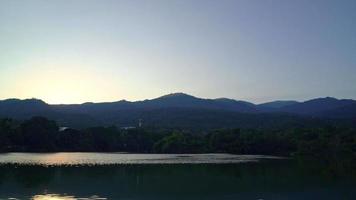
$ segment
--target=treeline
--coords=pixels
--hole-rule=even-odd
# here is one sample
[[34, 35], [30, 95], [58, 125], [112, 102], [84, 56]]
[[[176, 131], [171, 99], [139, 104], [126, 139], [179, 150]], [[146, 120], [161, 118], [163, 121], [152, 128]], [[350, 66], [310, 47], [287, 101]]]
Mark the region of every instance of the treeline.
[[80, 130], [70, 129], [60, 130], [56, 122], [47, 119], [42, 117], [35, 117], [21, 123], [10, 119], [4, 119], [0, 120], [0, 151], [5, 152], [54, 152], [58, 151], [119, 152], [156, 153], [224, 153], [247, 154], [290, 155], [305, 155], [321, 157], [336, 157], [340, 155], [350, 155], [354, 157], [356, 153], [356, 132], [355, 128], [349, 127], [344, 127], [326, 126], [318, 128], [295, 128], [274, 130], [260, 129], [227, 129], [215, 130], [205, 133], [197, 133], [181, 130], [155, 129], [149, 128], [119, 129], [116, 127], [96, 127]]

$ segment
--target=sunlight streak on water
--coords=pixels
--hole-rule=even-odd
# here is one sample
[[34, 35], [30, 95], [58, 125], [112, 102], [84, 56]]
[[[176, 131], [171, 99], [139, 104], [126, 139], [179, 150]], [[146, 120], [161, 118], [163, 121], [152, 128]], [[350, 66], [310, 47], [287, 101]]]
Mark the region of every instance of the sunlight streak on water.
[[44, 195], [36, 195], [31, 198], [31, 200], [105, 200], [108, 198], [101, 198], [97, 196], [92, 196], [88, 198], [79, 198], [72, 196], [64, 196], [56, 194], [48, 194]]
[[279, 159], [280, 157], [256, 155], [243, 155], [221, 154], [136, 154], [114, 153], [7, 153], [5, 154], [0, 154], [0, 164], [36, 165], [53, 166], [78, 165], [111, 165], [134, 164], [222, 164], [233, 163], [256, 162], [262, 159]]

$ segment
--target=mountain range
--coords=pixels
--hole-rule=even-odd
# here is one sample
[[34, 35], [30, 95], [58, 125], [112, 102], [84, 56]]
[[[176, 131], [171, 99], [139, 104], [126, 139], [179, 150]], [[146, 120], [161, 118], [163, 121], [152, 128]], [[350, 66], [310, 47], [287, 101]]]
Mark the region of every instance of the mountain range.
[[329, 120], [356, 120], [356, 101], [348, 99], [338, 99], [330, 97], [313, 99], [304, 102], [292, 101], [276, 101], [260, 104], [255, 104], [248, 102], [225, 98], [211, 99], [205, 99], [196, 97], [182, 93], [173, 93], [153, 99], [133, 102], [123, 100], [115, 102], [53, 105], [48, 104], [41, 100], [37, 99], [28, 99], [24, 100], [14, 99], [9, 99], [0, 101], [0, 117], [8, 117], [20, 120], [26, 119], [35, 116], [43, 116], [57, 121], [60, 125], [80, 128], [103, 125], [107, 126], [114, 125], [121, 127], [128, 126], [136, 126], [139, 120], [143, 121], [144, 125], [151, 126], [158, 126], [179, 127], [183, 128], [190, 127], [212, 128], [231, 127], [270, 127], [279, 126], [287, 123], [295, 125], [299, 124], [306, 125], [310, 122]]

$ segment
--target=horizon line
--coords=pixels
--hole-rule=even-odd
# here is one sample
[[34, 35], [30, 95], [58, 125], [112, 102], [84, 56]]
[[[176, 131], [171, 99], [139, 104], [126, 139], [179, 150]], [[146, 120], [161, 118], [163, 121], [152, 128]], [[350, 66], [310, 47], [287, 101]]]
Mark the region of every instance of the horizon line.
[[260, 105], [273, 102], [282, 101], [294, 101], [300, 103], [316, 99], [329, 98], [331, 98], [339, 100], [354, 100], [356, 99], [346, 98], [339, 98], [331, 96], [317, 97], [312, 98], [303, 100], [285, 99], [278, 99], [264, 102], [260, 103], [257, 103], [245, 100], [230, 98], [226, 97], [208, 98], [199, 97], [197, 96], [181, 92], [173, 92], [175, 93], [170, 93], [156, 97], [152, 98], [148, 98], [141, 100], [137, 100], [129, 101], [131, 100], [122, 99], [110, 101], [101, 101], [95, 102], [91, 101], [87, 101], [80, 103], [49, 103], [44, 100], [40, 98], [33, 97], [27, 98], [12, 98], [0, 99], [0, 101], [15, 100], [25, 101], [26, 100], [38, 100], [44, 102], [45, 104], [52, 105], [77, 105], [90, 104], [111, 103], [119, 102], [121, 101], [134, 103], [137, 102], [147, 101], [161, 98], [176, 95], [181, 95], [190, 96], [194, 98], [206, 100], [210, 100], [227, 99], [236, 101], [240, 101], [250, 103], [256, 105]]

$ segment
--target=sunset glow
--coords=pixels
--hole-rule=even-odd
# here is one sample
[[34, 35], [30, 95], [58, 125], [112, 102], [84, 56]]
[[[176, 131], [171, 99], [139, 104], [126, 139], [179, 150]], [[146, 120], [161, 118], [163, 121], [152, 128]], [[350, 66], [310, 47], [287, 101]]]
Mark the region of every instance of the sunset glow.
[[0, 99], [15, 98], [39, 98], [49, 103], [75, 103], [149, 99], [174, 92], [181, 92], [209, 98], [225, 97], [256, 102], [264, 102], [277, 99], [287, 99], [304, 100], [322, 96], [331, 96], [341, 98], [356, 98], [356, 84], [350, 84], [356, 80], [355, 53], [356, 40], [355, 11], [355, 2], [339, 3], [335, 1], [262, 1], [202, 1], [142, 1], [109, 0], [104, 3], [98, 0], [54, 1], [36, 1], [0, 1]]

